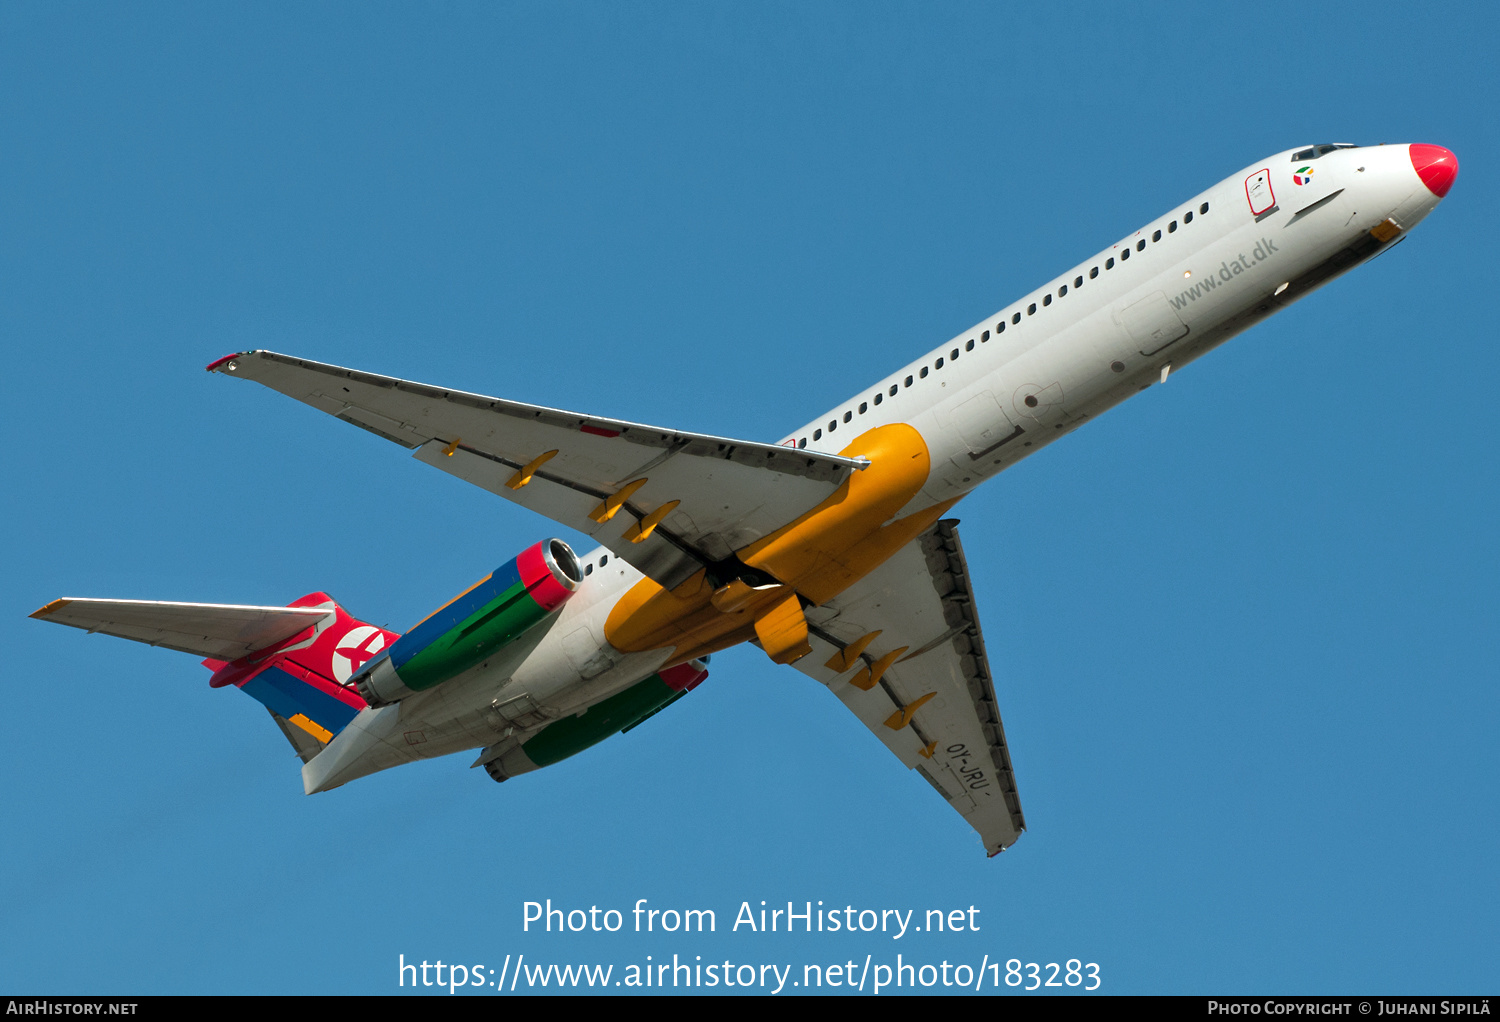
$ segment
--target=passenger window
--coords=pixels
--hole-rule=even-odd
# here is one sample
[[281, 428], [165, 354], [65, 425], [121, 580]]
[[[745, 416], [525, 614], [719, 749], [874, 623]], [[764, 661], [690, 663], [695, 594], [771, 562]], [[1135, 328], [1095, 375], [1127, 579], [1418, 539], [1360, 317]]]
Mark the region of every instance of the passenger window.
[[950, 358], [955, 361], [959, 356], [959, 350], [956, 348], [951, 351]]
[[904, 385], [909, 388], [913, 385], [913, 376], [907, 376], [904, 381]]
[[1043, 306], [1049, 306], [1052, 302], [1052, 295], [1049, 293], [1045, 295], [1042, 302]]
[[1162, 233], [1159, 229], [1153, 233], [1152, 238], [1152, 242], [1159, 242], [1162, 237]]
[[846, 423], [850, 422], [853, 414], [852, 411], [846, 411], [843, 416], [843, 421]]
[[1145, 239], [1138, 240], [1137, 247], [1137, 251], [1143, 251], [1146, 245]]
[[807, 445], [807, 438], [804, 437], [799, 440], [797, 445], [799, 449], [805, 449]]
[[831, 435], [831, 433], [836, 430], [837, 422], [836, 420], [831, 420], [828, 427], [828, 431]]
[[1096, 265], [1095, 267], [1091, 268], [1089, 275], [1090, 279], [1094, 279], [1098, 277], [1099, 269]]
[[875, 393], [873, 400], [874, 404], [878, 405], [883, 402], [883, 393]]
[[820, 428], [814, 430], [813, 438], [815, 441], [821, 439], [823, 430]]
[[1201, 205], [1199, 210], [1200, 214], [1206, 214], [1209, 210], [1209, 205], [1206, 201]]
[[936, 361], [935, 368], [940, 369], [944, 363], [944, 359], [940, 357]]
[[1037, 307], [1035, 303], [1033, 303], [1028, 306], [1027, 313], [1029, 315], [1033, 315], [1037, 312]]
[[864, 414], [867, 412], [868, 406], [866, 402], [861, 402], [858, 408], [859, 414]]
[[588, 563], [584, 569], [584, 574], [587, 576], [592, 574], [593, 568], [592, 563]]
[[1068, 292], [1068, 285], [1062, 285], [1059, 290], [1058, 295], [1060, 297], [1064, 297]]
[[1183, 218], [1183, 223], [1187, 224], [1192, 222], [1194, 215], [1193, 211], [1189, 210], [1185, 214]]
[[1122, 262], [1126, 260], [1130, 257], [1131, 253], [1128, 247], [1120, 251], [1120, 259]]
[[1081, 287], [1083, 282], [1083, 278], [1080, 274], [1080, 276], [1076, 277], [1074, 283], [1074, 288], [1076, 289]]
[[1106, 270], [1112, 269], [1116, 261], [1112, 258], [1107, 259], [1105, 265]]
[[[898, 385], [891, 385], [889, 389], [889, 396], [896, 396], [898, 392]], [[908, 382], [909, 384], [909, 377]]]
[[969, 339], [966, 343], [965, 350], [972, 351], [975, 345], [975, 341], [973, 339]]
[[990, 330], [985, 330], [981, 336], [981, 342], [987, 342], [990, 336]]
[[997, 323], [995, 329], [996, 334], [1003, 333], [1006, 327], [1006, 321], [1002, 320]]
[[1178, 222], [1174, 220], [1170, 222], [1168, 229], [1168, 233], [1174, 233], [1178, 228]]
[[1012, 317], [1012, 324], [1018, 324], [1021, 320], [1021, 313], [1017, 312]]
[[609, 558], [607, 554], [602, 556], [599, 562], [600, 567], [607, 565]]

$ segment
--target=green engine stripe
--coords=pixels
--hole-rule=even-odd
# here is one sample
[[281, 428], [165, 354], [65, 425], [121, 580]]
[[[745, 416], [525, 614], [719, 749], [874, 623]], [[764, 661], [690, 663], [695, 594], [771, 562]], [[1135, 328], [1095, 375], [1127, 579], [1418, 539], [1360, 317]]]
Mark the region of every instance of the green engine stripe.
[[398, 677], [410, 690], [420, 691], [436, 685], [478, 664], [545, 618], [548, 612], [539, 605], [520, 581], [483, 605], [472, 614], [438, 637], [396, 669]]
[[683, 694], [667, 685], [659, 675], [653, 675], [643, 681], [592, 706], [582, 715], [555, 721], [527, 741], [522, 749], [537, 767], [545, 767], [575, 754], [642, 720]]

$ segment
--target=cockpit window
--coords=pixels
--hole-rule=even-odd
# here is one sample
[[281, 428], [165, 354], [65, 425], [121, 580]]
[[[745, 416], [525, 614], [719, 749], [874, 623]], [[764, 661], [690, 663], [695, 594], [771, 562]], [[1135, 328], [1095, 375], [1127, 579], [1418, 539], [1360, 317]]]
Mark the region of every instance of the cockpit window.
[[1342, 149], [1358, 148], [1359, 146], [1352, 144], [1321, 144], [1301, 150], [1294, 153], [1291, 158], [1291, 162], [1302, 162], [1316, 159], [1330, 152]]

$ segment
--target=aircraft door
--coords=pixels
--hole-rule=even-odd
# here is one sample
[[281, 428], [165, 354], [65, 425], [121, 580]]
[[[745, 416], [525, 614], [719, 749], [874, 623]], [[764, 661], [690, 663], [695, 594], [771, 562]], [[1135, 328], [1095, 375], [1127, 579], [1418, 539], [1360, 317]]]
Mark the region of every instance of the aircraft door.
[[[989, 389], [981, 388], [978, 392], [960, 403], [946, 415], [946, 426], [960, 437], [972, 458], [981, 457], [1024, 432], [1013, 424]], [[961, 457], [960, 461], [973, 460]]]
[[1245, 179], [1245, 189], [1250, 209], [1257, 222], [1277, 211], [1277, 207], [1269, 169], [1265, 168], [1255, 172]]
[[1137, 345], [1141, 355], [1150, 356], [1164, 349], [1188, 333], [1189, 329], [1176, 314], [1162, 291], [1157, 291], [1119, 311], [1116, 318], [1128, 336]]

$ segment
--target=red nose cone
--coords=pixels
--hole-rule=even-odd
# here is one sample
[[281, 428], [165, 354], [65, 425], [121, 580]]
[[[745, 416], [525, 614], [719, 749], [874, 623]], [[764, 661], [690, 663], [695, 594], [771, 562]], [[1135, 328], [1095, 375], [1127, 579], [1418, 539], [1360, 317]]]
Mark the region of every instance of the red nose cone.
[[1444, 147], [1428, 144], [1411, 144], [1409, 148], [1411, 161], [1418, 175], [1429, 190], [1440, 198], [1446, 196], [1456, 177], [1458, 170], [1458, 162], [1455, 155]]

